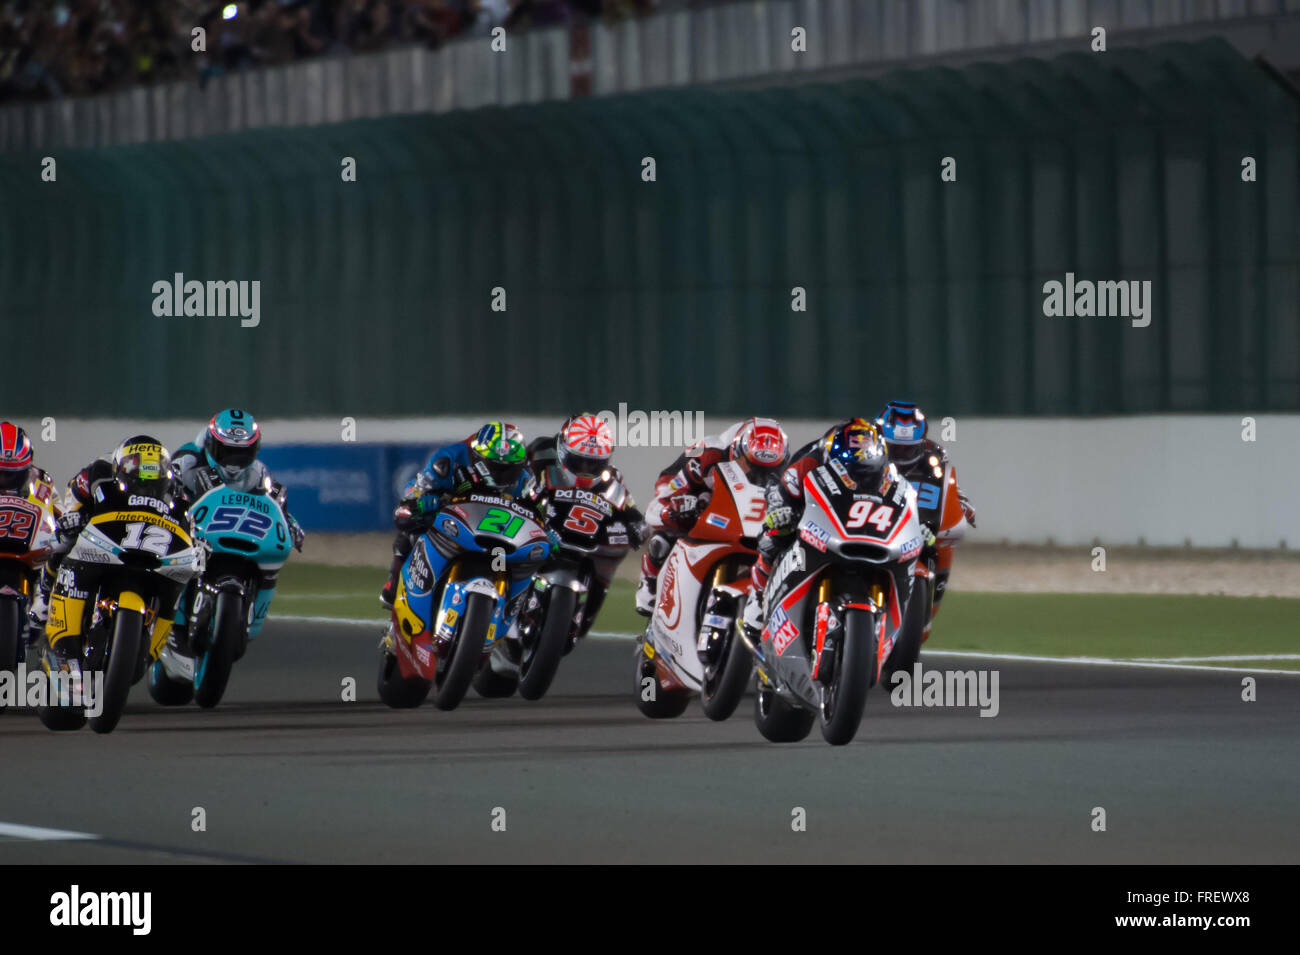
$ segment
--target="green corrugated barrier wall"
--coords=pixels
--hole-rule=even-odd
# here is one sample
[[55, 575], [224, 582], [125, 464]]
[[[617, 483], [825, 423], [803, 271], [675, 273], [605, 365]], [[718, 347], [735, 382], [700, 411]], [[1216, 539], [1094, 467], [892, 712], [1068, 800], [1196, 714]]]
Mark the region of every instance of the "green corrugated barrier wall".
[[[226, 404], [248, 404], [261, 415], [436, 414], [502, 409], [561, 413], [580, 406], [831, 416], [871, 412], [887, 397], [911, 395], [945, 414], [1035, 415], [1300, 409], [1300, 100], [1268, 72], [1216, 41], [899, 73], [876, 79], [736, 91], [689, 89], [434, 116], [417, 115], [57, 154], [57, 182], [40, 182], [40, 155], [0, 156], [0, 322], [9, 359], [0, 387], [0, 414], [198, 416]], [[1145, 329], [1118, 318], [1045, 318], [1042, 283], [1069, 273], [1088, 279], [1153, 281], [1153, 320]], [[260, 325], [242, 329], [237, 318], [155, 318], [152, 284], [180, 272], [188, 279], [261, 281]], [[956, 158], [957, 182], [940, 181], [942, 157]], [[807, 289], [807, 312], [791, 312], [792, 287]], [[356, 158], [358, 182], [341, 181], [342, 157]], [[1256, 158], [1258, 181], [1241, 181], [1242, 157]], [[644, 156], [656, 159], [657, 182], [641, 181]], [[492, 311], [492, 288], [505, 288], [507, 311]]]

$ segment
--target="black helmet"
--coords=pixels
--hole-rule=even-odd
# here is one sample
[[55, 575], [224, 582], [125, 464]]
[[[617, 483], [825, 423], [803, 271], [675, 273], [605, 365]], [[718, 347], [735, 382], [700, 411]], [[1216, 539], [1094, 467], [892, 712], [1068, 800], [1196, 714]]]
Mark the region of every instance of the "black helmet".
[[173, 477], [170, 455], [163, 445], [153, 437], [140, 435], [128, 439], [115, 451], [113, 457], [114, 477], [126, 490], [162, 498], [171, 490]]
[[888, 451], [884, 441], [876, 427], [864, 419], [859, 417], [850, 420], [832, 431], [825, 442], [827, 459], [840, 462], [851, 479], [859, 484], [866, 492], [875, 493], [882, 488], [886, 470], [889, 466]]

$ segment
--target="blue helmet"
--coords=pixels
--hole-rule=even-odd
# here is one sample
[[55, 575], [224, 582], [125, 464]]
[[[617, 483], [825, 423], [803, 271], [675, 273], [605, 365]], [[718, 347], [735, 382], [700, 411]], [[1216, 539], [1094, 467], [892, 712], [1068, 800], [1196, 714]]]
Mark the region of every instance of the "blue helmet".
[[924, 451], [924, 443], [928, 425], [924, 414], [913, 401], [890, 401], [875, 421], [889, 449], [891, 462], [902, 465], [910, 465], [920, 458]]
[[251, 414], [240, 409], [228, 409], [215, 414], [209, 422], [203, 441], [203, 447], [208, 463], [221, 471], [225, 480], [232, 481], [239, 477], [255, 460], [260, 447], [260, 428]]

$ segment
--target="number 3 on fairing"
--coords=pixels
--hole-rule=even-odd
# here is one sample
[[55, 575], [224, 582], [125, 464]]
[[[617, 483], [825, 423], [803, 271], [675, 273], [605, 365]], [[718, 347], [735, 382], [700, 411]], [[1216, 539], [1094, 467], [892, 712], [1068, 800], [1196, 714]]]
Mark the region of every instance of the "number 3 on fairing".
[[490, 508], [484, 515], [476, 529], [509, 537], [514, 537], [523, 523], [523, 519], [501, 508]]

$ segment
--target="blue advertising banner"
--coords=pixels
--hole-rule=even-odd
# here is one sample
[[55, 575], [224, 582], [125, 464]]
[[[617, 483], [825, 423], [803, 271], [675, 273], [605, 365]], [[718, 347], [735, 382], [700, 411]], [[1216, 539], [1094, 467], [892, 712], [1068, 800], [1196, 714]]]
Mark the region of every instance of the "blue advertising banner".
[[362, 532], [387, 530], [392, 528], [392, 513], [404, 490], [426, 460], [435, 444], [301, 444], [266, 447], [259, 454], [274, 477], [287, 488], [289, 510], [308, 532]]

